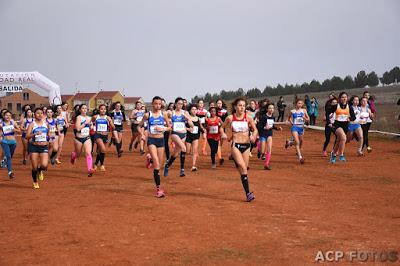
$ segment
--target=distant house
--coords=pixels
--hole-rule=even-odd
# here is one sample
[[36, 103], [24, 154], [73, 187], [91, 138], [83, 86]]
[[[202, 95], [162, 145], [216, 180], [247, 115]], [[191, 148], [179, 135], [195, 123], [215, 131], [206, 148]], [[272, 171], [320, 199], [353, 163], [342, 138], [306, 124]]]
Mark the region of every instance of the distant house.
[[49, 104], [48, 97], [44, 97], [33, 91], [24, 87], [21, 92], [17, 92], [9, 94], [0, 98], [0, 109], [7, 109], [16, 115], [21, 114], [22, 110], [22, 106], [27, 105], [25, 104], [30, 104], [32, 108], [44, 106], [48, 106]]
[[96, 106], [97, 109], [99, 105], [104, 104], [107, 106], [111, 106], [113, 104], [111, 103], [120, 102], [123, 106], [124, 104], [124, 96], [118, 91], [99, 91], [95, 98]]
[[125, 110], [129, 111], [135, 109], [135, 105], [137, 101], [138, 102], [144, 103], [144, 101], [142, 97], [125, 97], [124, 100], [124, 104]]
[[72, 109], [73, 105], [73, 103], [74, 95], [70, 94], [71, 95], [67, 94], [69, 95], [65, 94], [67, 95], [61, 95], [61, 100], [63, 103], [67, 103], [69, 107], [69, 109]]
[[73, 106], [82, 104], [86, 104], [88, 106], [89, 110], [92, 110], [96, 108], [96, 102], [95, 100], [97, 93], [82, 93], [78, 92], [80, 93], [76, 93], [73, 99]]

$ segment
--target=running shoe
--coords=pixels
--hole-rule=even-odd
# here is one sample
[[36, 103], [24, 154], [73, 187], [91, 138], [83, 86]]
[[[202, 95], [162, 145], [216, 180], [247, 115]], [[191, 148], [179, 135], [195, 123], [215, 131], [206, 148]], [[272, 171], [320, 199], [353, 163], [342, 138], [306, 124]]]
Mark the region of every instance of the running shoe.
[[344, 155], [340, 155], [339, 157], [339, 161], [344, 162], [346, 162], [345, 156]]
[[14, 178], [14, 174], [11, 170], [9, 173], [8, 171], [8, 175], [9, 179], [13, 179]]
[[51, 165], [54, 165], [56, 163], [55, 158], [51, 158], [50, 161]]
[[357, 155], [360, 157], [364, 156], [364, 153], [361, 151], [357, 151]]
[[101, 165], [100, 167], [100, 171], [105, 172], [106, 170], [104, 165]]
[[329, 156], [327, 155], [327, 151], [325, 149], [322, 153], [323, 158], [324, 157], [325, 157]]
[[194, 172], [198, 170], [197, 167], [193, 166], [191, 169], [192, 172]]
[[261, 157], [261, 160], [265, 161], [266, 157], [264, 153]]
[[45, 180], [44, 179], [44, 176], [43, 171], [38, 171], [37, 176], [37, 178], [41, 181]]
[[261, 157], [261, 152], [259, 150], [257, 153], [257, 158], [260, 159]]
[[300, 163], [303, 164], [305, 163], [305, 158], [303, 157], [302, 156], [299, 160]]
[[367, 151], [368, 153], [372, 152], [372, 147], [370, 146], [367, 147]]
[[222, 165], [224, 164], [224, 159], [222, 157], [219, 161], [219, 164]]
[[143, 151], [141, 148], [140, 153], [141, 156], [145, 154], [144, 149]]
[[39, 189], [40, 187], [39, 188], [39, 183], [37, 182], [33, 182], [33, 189]]
[[95, 171], [94, 169], [90, 169], [88, 172], [88, 177], [92, 177]]
[[55, 161], [57, 164], [61, 164], [61, 161], [59, 159], [55, 159]]
[[165, 193], [164, 192], [161, 188], [157, 188], [156, 190], [156, 194], [155, 197], [160, 198], [161, 198], [165, 197]]
[[249, 156], [249, 157], [253, 157], [252, 153], [250, 151]]
[[271, 165], [264, 165], [264, 170], [271, 170], [273, 169], [269, 166]]
[[121, 149], [119, 153], [118, 151], [118, 157], [119, 159], [122, 155], [123, 151]]
[[6, 159], [3, 159], [1, 162], [1, 168], [6, 168], [7, 167], [6, 163]]
[[218, 168], [217, 167], [217, 165], [216, 164], [212, 164], [211, 168], [214, 169]]
[[76, 155], [74, 155], [74, 152], [72, 152], [70, 158], [71, 156], [70, 160], [71, 164], [75, 164], [76, 160]]
[[251, 201], [255, 200], [255, 196], [254, 195], [252, 192], [250, 192], [246, 194], [246, 200], [247, 202], [251, 202]]
[[290, 145], [290, 141], [288, 140], [286, 140], [285, 147], [285, 149], [288, 149]]
[[330, 163], [335, 164], [336, 162], [336, 154], [332, 153], [331, 154], [330, 159]]
[[169, 168], [167, 164], [165, 164], [164, 169], [164, 174], [163, 172], [165, 178], [166, 177], [167, 177], [169, 173]]
[[134, 146], [134, 149], [137, 149], [139, 142], [136, 142]]
[[128, 150], [131, 151], [132, 151], [132, 144], [133, 143], [129, 144], [129, 146]]
[[180, 169], [180, 177], [185, 177], [185, 170], [184, 169]]
[[148, 154], [146, 156], [146, 168], [149, 169], [150, 169], [152, 164], [151, 161], [151, 156], [152, 155]]

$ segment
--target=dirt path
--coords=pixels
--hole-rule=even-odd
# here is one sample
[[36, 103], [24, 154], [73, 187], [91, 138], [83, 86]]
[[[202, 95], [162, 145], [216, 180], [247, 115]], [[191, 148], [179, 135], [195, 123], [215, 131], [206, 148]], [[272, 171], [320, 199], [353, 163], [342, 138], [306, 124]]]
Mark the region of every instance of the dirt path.
[[[118, 159], [113, 148], [106, 156], [107, 173], [98, 173], [89, 178], [85, 175], [84, 159], [79, 160], [76, 167], [71, 167], [67, 157], [72, 147], [71, 133], [68, 135], [62, 164], [49, 169], [39, 191], [34, 191], [31, 187], [30, 168], [21, 165], [20, 142], [15, 159], [16, 179], [12, 181], [6, 179], [6, 171], [2, 170], [0, 185], [0, 265], [83, 265], [138, 265], [170, 265], [174, 264], [199, 265], [307, 265], [313, 264], [318, 250], [396, 250], [400, 252], [400, 141], [371, 140], [374, 151], [362, 159], [355, 156], [355, 143], [349, 145], [347, 151], [348, 162], [344, 164], [329, 165], [326, 158], [321, 158], [322, 133], [308, 130], [305, 137], [305, 166], [297, 162], [293, 149], [285, 150], [282, 145], [290, 132], [286, 131], [275, 133], [272, 160], [273, 171], [262, 171], [262, 162], [253, 157], [249, 174], [250, 185], [257, 199], [251, 203], [245, 203], [239, 175], [230, 160], [216, 170], [209, 169], [209, 157], [201, 157], [197, 174], [188, 172], [186, 177], [179, 178], [176, 162], [168, 178], [162, 178], [162, 184], [167, 196], [163, 199], [155, 199], [152, 171], [145, 168], [144, 158], [135, 153], [125, 152], [122, 158]], [[125, 150], [128, 141], [126, 135]], [[227, 145], [224, 152], [226, 158]]]

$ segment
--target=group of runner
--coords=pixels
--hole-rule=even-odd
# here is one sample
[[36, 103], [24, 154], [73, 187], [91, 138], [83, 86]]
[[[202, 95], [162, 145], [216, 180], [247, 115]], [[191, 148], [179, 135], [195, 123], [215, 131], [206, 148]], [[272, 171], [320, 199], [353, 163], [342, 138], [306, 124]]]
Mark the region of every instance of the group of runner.
[[[165, 193], [161, 187], [160, 171], [163, 170], [163, 176], [167, 176], [176, 159], [179, 157], [179, 176], [185, 176], [185, 162], [187, 154], [191, 154], [191, 171], [198, 171], [197, 162], [200, 150], [203, 155], [207, 155], [206, 148], [207, 142], [210, 149], [211, 169], [217, 168], [217, 158], [220, 165], [224, 164], [222, 149], [224, 142], [230, 142], [229, 159], [233, 161], [239, 173], [247, 202], [255, 199], [248, 182], [249, 159], [252, 149], [257, 148], [257, 156], [264, 161], [264, 169], [271, 170], [272, 140], [274, 130], [282, 130], [274, 116], [275, 104], [266, 99], [259, 102], [253, 101], [248, 103], [243, 97], [233, 101], [229, 115], [227, 105], [221, 100], [210, 104], [207, 110], [203, 100], [188, 105], [186, 100], [179, 97], [171, 104], [167, 105], [164, 99], [158, 96], [152, 99], [151, 110], [147, 110], [144, 104], [139, 101], [127, 120], [122, 104], [115, 102], [108, 111], [106, 105], [101, 105], [89, 116], [86, 104], [75, 106], [72, 115], [68, 111], [68, 105], [64, 104], [50, 108], [42, 107], [32, 110], [29, 105], [23, 107], [24, 112], [18, 124], [12, 118], [12, 114], [7, 110], [2, 110], [0, 128], [2, 132], [1, 144], [4, 157], [2, 165], [7, 168], [9, 178], [14, 178], [12, 159], [17, 144], [15, 133], [22, 133], [23, 157], [22, 163], [26, 164], [29, 157], [31, 163], [33, 187], [39, 189], [39, 180], [43, 180], [49, 162], [53, 165], [61, 163], [61, 154], [64, 141], [68, 128], [72, 125], [74, 137], [74, 150], [69, 158], [72, 164], [84, 153], [88, 177], [99, 171], [105, 171], [106, 146], [114, 144], [119, 158], [123, 155], [122, 144], [123, 125], [126, 121], [131, 127], [132, 135], [129, 145], [129, 152], [137, 148], [142, 156], [147, 152], [147, 168], [153, 168], [153, 176], [156, 187], [156, 198], [164, 197]], [[330, 163], [336, 163], [336, 156], [342, 163], [346, 160], [344, 154], [345, 144], [353, 139], [359, 142], [357, 153], [362, 156], [364, 147], [371, 151], [368, 141], [368, 130], [374, 116], [375, 108], [367, 91], [362, 97], [354, 96], [350, 97], [343, 91], [337, 98], [332, 94], [325, 107], [326, 115], [325, 135], [326, 139], [323, 148], [323, 156], [328, 156], [326, 151], [332, 133], [336, 136], [335, 143], [330, 156]], [[298, 159], [302, 165], [305, 161], [302, 151], [304, 127], [310, 119], [305, 109], [303, 100], [297, 98], [286, 122], [291, 124], [291, 138], [286, 141], [285, 147], [295, 146]], [[167, 160], [164, 165], [164, 154]], [[94, 153], [96, 157], [93, 163]]]

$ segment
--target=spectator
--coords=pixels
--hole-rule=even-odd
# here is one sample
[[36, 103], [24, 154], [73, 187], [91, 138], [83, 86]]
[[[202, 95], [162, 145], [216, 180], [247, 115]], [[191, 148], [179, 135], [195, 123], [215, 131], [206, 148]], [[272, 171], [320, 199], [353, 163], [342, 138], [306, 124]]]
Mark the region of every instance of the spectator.
[[312, 97], [311, 101], [310, 102], [310, 107], [311, 108], [307, 109], [310, 119], [310, 125], [315, 125], [316, 123], [316, 119], [318, 116], [318, 109], [319, 105], [315, 97]]
[[280, 98], [278, 102], [277, 103], [278, 111], [279, 113], [277, 121], [283, 122], [285, 109], [286, 108], [286, 104], [283, 99], [283, 96], [280, 96]]
[[[376, 118], [376, 108], [374, 103], [374, 99], [370, 94], [368, 91], [364, 91], [363, 96], [364, 97], [368, 99], [368, 106], [370, 109], [372, 113], [374, 118]], [[370, 152], [372, 151], [372, 147], [370, 146], [368, 142], [368, 138], [364, 139], [363, 149], [365, 145], [366, 147], [367, 145], [367, 151]], [[372, 119], [370, 118], [368, 118], [366, 125], [366, 131], [368, 132], [370, 129], [372, 123]]]

